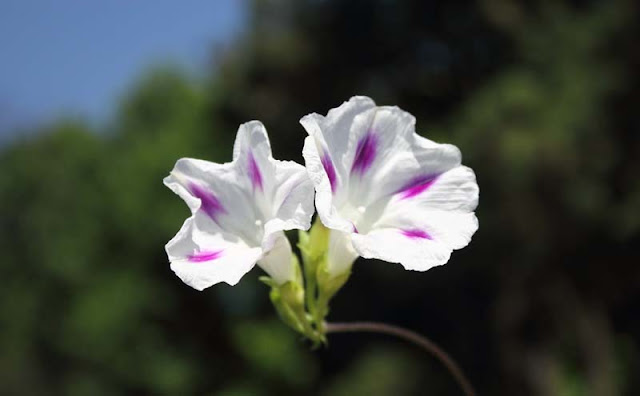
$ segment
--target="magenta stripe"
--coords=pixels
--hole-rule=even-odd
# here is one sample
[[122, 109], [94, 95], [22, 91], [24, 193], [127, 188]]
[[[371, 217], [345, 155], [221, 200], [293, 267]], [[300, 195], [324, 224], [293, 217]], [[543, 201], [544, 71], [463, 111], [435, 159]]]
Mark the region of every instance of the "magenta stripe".
[[327, 152], [325, 152], [321, 158], [321, 162], [329, 180], [332, 192], [335, 193], [336, 190], [337, 180], [335, 168], [332, 161]]
[[189, 183], [189, 190], [193, 195], [201, 200], [201, 205], [200, 209], [206, 213], [210, 218], [216, 221], [217, 216], [226, 213], [226, 211], [218, 199], [213, 193], [202, 187], [194, 183]]
[[359, 233], [359, 232], [356, 226], [352, 221], [351, 223], [353, 228], [353, 232], [357, 234]]
[[263, 184], [261, 172], [256, 162], [252, 152], [249, 152], [249, 166], [248, 171], [250, 179], [254, 188], [258, 187], [261, 191], [263, 188]]
[[406, 184], [395, 193], [401, 194], [401, 199], [405, 199], [412, 198], [422, 193], [433, 185], [437, 179], [439, 175], [422, 175], [415, 177]]
[[188, 255], [187, 258], [190, 262], [196, 263], [215, 260], [221, 256], [223, 252], [223, 250], [220, 250], [216, 251], [208, 251], [198, 252], [191, 255]]
[[376, 158], [378, 147], [378, 138], [370, 129], [365, 135], [360, 138], [357, 145], [353, 164], [351, 169], [351, 173], [359, 173], [361, 177], [371, 166]]
[[426, 231], [418, 229], [408, 229], [404, 230], [401, 230], [401, 233], [405, 236], [412, 239], [427, 239], [432, 240], [433, 238]]

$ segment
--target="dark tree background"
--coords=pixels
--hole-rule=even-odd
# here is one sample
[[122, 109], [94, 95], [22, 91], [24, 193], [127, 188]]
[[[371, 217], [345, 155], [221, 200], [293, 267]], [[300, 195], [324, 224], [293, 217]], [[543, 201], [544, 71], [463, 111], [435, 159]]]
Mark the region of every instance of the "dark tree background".
[[308, 112], [324, 113], [356, 93], [371, 96], [380, 104], [396, 104], [417, 116], [417, 130], [429, 139], [457, 144], [480, 182], [479, 230], [469, 247], [455, 253], [449, 264], [421, 273], [403, 271], [399, 265], [360, 259], [351, 280], [333, 301], [331, 320], [379, 320], [411, 328], [432, 338], [455, 356], [481, 395], [634, 395], [640, 393], [640, 271], [638, 247], [640, 224], [639, 8], [630, 0], [571, 2], [488, 0], [475, 2], [401, 1], [255, 0], [248, 30], [227, 48], [212, 49], [211, 74], [198, 82], [171, 68], [154, 69], [132, 89], [107, 131], [94, 131], [82, 120], [60, 120], [0, 149], [0, 222], [0, 393], [8, 395], [203, 395], [460, 395], [448, 373], [434, 359], [395, 340], [369, 335], [334, 335], [327, 349], [312, 351], [276, 318], [256, 269], [235, 288], [219, 285], [200, 293], [182, 284], [171, 272], [162, 246], [174, 235], [189, 211], [161, 182], [178, 158], [188, 156], [219, 162], [230, 160], [236, 126], [251, 119], [261, 119], [270, 131], [275, 157], [300, 161], [304, 131], [297, 121]]

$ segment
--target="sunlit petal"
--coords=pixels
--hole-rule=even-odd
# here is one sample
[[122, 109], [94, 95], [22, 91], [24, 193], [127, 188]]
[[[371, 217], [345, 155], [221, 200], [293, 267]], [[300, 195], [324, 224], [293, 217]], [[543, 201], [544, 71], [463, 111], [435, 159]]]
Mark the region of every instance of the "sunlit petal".
[[270, 143], [264, 127], [259, 121], [253, 121], [240, 126], [233, 149], [233, 161], [224, 165], [196, 159], [185, 158], [178, 160], [170, 175], [163, 182], [187, 203], [192, 214], [176, 237], [167, 244], [167, 251], [174, 271], [188, 284], [200, 290], [219, 282], [234, 284], [261, 259], [262, 266], [268, 274], [278, 281], [292, 280], [291, 263], [291, 249], [282, 240], [282, 231], [292, 229], [308, 229], [313, 212], [313, 186], [304, 167], [291, 161], [278, 161], [272, 158]]
[[415, 117], [397, 107], [385, 106], [377, 107], [369, 98], [355, 97], [323, 117], [313, 113], [300, 121], [308, 133], [303, 152], [308, 172], [316, 190], [316, 205], [320, 219], [327, 227], [350, 235], [354, 250], [364, 257], [401, 263], [408, 269], [423, 270], [447, 262], [452, 251], [467, 245], [477, 228], [477, 220], [473, 212], [478, 203], [478, 187], [472, 170], [461, 165], [460, 151], [453, 145], [436, 143], [415, 133]]

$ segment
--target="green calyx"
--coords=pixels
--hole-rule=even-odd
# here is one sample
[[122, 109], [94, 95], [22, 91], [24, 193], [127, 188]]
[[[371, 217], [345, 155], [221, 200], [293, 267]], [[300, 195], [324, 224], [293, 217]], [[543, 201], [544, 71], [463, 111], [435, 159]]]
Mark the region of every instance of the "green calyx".
[[329, 303], [331, 299], [346, 282], [350, 275], [350, 269], [340, 274], [332, 274], [329, 270], [329, 247], [330, 231], [317, 219], [309, 232], [300, 231], [298, 246], [302, 255], [303, 269], [301, 273], [298, 258], [294, 255], [292, 256], [293, 264], [297, 270], [296, 280], [277, 285], [270, 277], [261, 277], [262, 281], [271, 287], [270, 297], [273, 304], [283, 321], [292, 328], [313, 342], [314, 346], [318, 346], [327, 342], [326, 338], [325, 319], [329, 312]]

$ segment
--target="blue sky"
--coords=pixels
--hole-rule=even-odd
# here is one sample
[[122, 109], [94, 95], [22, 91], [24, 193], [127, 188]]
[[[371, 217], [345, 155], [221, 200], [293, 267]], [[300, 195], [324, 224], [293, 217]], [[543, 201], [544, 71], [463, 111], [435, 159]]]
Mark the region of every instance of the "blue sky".
[[231, 0], [1, 0], [0, 5], [0, 140], [16, 133], [16, 127], [34, 125], [65, 115], [79, 116], [98, 123], [107, 119], [115, 109], [118, 99], [126, 90], [149, 66], [164, 62], [178, 64], [195, 73], [203, 70], [215, 44], [227, 42], [240, 32], [246, 22], [246, 1]]

